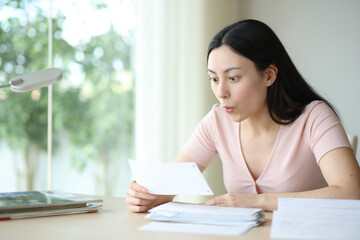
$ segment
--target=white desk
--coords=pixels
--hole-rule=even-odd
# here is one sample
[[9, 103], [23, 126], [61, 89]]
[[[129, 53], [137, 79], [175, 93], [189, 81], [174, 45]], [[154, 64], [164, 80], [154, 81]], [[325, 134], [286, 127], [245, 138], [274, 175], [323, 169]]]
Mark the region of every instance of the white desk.
[[152, 221], [145, 218], [145, 213], [132, 213], [127, 210], [125, 199], [112, 197], [101, 197], [104, 201], [104, 205], [99, 213], [82, 214], [58, 216], [16, 220], [0, 221], [0, 240], [24, 239], [29, 240], [50, 239], [48, 240], [57, 239], [61, 240], [70, 239], [79, 240], [84, 239], [88, 240], [95, 239], [99, 240], [114, 239], [124, 240], [127, 239], [135, 240], [140, 239], [168, 240], [189, 239], [201, 240], [248, 239], [254, 240], [259, 239], [263, 240], [270, 239], [270, 230], [272, 213], [266, 213], [266, 222], [260, 226], [252, 229], [243, 236], [223, 236], [195, 234], [154, 232], [142, 231], [136, 230], [141, 226]]

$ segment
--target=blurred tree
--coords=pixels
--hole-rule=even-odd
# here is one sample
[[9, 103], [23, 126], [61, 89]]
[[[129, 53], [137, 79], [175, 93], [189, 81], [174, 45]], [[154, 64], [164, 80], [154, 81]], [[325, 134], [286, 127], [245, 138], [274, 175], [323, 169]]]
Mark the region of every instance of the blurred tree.
[[[25, 172], [17, 171], [18, 180], [25, 176], [26, 187], [27, 191], [33, 189], [34, 180], [38, 163], [39, 153], [46, 150], [47, 126], [47, 89], [45, 88], [25, 93], [11, 93], [10, 89], [3, 89], [0, 93], [0, 139], [4, 141], [12, 148], [17, 151], [21, 150], [23, 153]], [[16, 75], [20, 75], [26, 72], [33, 72], [47, 67], [48, 57], [47, 19], [39, 8], [33, 8], [37, 11], [35, 19], [31, 19], [27, 10], [22, 7], [22, 1], [7, 1], [4, 6], [3, 11], [8, 11], [13, 10], [17, 17], [10, 17], [1, 21], [0, 34], [0, 72], [1, 80], [8, 81]], [[60, 40], [59, 45], [69, 57], [74, 50], [64, 40]], [[55, 31], [60, 30], [56, 22], [62, 19], [55, 19]]]
[[[102, 35], [91, 38], [89, 42], [71, 46], [61, 37], [62, 27], [65, 18], [59, 11], [53, 21], [53, 30], [54, 34], [53, 49], [56, 67], [62, 68], [64, 79], [54, 86], [53, 108], [54, 112], [54, 140], [66, 136], [70, 142], [69, 147], [69, 154], [72, 158], [73, 166], [80, 170], [86, 168], [88, 160], [97, 160], [102, 166], [103, 170], [101, 176], [96, 176], [104, 188], [103, 194], [112, 194], [112, 184], [114, 176], [109, 173], [112, 163], [130, 155], [133, 150], [134, 90], [134, 80], [131, 71], [131, 46], [111, 27], [110, 31]], [[33, 189], [34, 177], [36, 170], [38, 156], [30, 153], [45, 151], [46, 147], [47, 115], [47, 87], [27, 93], [10, 93], [9, 89], [0, 89], [0, 141], [4, 141], [13, 149], [17, 151], [23, 151], [26, 174], [27, 190]], [[48, 58], [47, 18], [41, 8], [34, 4], [31, 10], [36, 12], [29, 16], [22, 0], [16, 1], [5, 1], [4, 6], [17, 12], [16, 16], [0, 20], [0, 81], [7, 81], [15, 75], [38, 70], [46, 67]], [[72, 70], [75, 66], [80, 67], [84, 80], [77, 85], [72, 84], [76, 81]], [[98, 8], [103, 8], [107, 5], [96, 3]], [[24, 174], [18, 172], [19, 177]]]
[[[133, 151], [134, 139], [133, 140], [134, 102], [134, 95], [133, 76], [130, 70], [131, 54], [131, 48], [117, 32], [111, 27], [110, 31], [103, 35], [92, 37], [86, 45], [81, 45], [77, 47], [77, 52], [83, 54], [83, 60], [75, 62], [81, 65], [85, 74], [85, 79], [79, 92], [73, 92], [71, 97], [79, 99], [73, 103], [68, 100], [68, 104], [77, 104], [79, 111], [60, 111], [65, 114], [62, 118], [62, 122], [70, 140], [74, 144], [70, 146], [71, 150], [75, 157], [73, 163], [81, 169], [86, 166], [87, 161], [93, 159], [99, 160], [103, 170], [101, 176], [97, 176], [97, 182], [104, 187], [102, 194], [112, 195], [112, 184], [116, 175], [108, 170], [113, 167], [115, 161], [128, 158]], [[72, 106], [65, 106], [63, 100], [59, 100], [60, 105], [59, 108], [63, 107], [72, 108]], [[69, 97], [66, 95], [60, 94], [58, 98]], [[113, 156], [116, 151], [116, 157]]]

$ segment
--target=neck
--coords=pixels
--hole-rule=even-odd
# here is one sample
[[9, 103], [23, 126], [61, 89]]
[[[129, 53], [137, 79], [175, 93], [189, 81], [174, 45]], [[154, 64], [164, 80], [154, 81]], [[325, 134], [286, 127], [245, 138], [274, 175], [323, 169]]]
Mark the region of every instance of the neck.
[[280, 125], [273, 121], [269, 113], [267, 107], [265, 112], [264, 110], [261, 114], [258, 114], [248, 118], [241, 122], [241, 128], [246, 131], [254, 135], [266, 134], [272, 131], [277, 130], [279, 129]]

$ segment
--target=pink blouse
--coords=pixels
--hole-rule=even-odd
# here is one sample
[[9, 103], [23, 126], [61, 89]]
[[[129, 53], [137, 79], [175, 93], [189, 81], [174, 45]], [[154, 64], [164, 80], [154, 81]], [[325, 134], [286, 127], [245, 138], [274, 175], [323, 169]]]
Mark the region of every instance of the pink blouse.
[[211, 111], [204, 117], [187, 143], [184, 147], [183, 152], [191, 159], [199, 165], [206, 167], [210, 164], [216, 154], [220, 155], [223, 167], [224, 183], [228, 192], [245, 193], [252, 194], [270, 192], [293, 192], [304, 191], [326, 187], [327, 184], [318, 165], [319, 161], [325, 154], [334, 149], [342, 147], [351, 147], [345, 131], [338, 118], [329, 106], [325, 103], [321, 101], [313, 101], [305, 107], [303, 112], [296, 121], [288, 125], [281, 125], [271, 154], [267, 164], [264, 170], [256, 181], [252, 176], [243, 157], [240, 142], [239, 131], [240, 123], [232, 121], [222, 107], [218, 104], [214, 105]]

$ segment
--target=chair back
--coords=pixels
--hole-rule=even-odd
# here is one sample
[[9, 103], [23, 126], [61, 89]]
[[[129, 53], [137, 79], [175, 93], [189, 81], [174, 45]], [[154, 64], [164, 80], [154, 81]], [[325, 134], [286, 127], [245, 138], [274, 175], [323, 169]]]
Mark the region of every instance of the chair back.
[[352, 147], [354, 154], [355, 156], [356, 154], [358, 142], [358, 137], [355, 135], [349, 135], [348, 133], [348, 138]]

